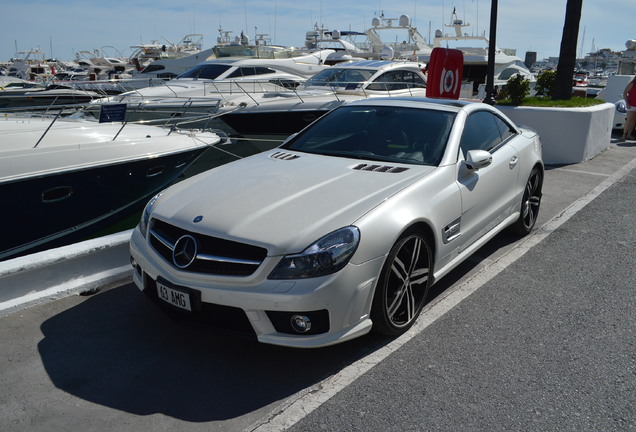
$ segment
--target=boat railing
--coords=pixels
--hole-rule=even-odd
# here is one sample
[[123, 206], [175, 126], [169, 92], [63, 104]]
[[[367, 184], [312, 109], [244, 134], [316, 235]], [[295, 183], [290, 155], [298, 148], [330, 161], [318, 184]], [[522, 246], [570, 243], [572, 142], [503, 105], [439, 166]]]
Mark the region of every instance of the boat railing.
[[171, 114], [169, 118], [162, 116], [156, 120], [144, 120], [146, 124], [187, 126], [211, 120], [226, 113], [252, 105], [259, 105], [271, 101], [294, 98], [303, 103], [315, 96], [330, 96], [339, 101], [348, 95], [353, 95], [365, 98], [381, 96], [387, 97], [400, 96], [421, 96], [423, 87], [417, 83], [401, 82], [331, 82], [320, 85], [306, 86], [297, 81], [282, 79], [239, 81], [234, 80], [218, 81], [207, 81], [203, 83], [200, 96], [180, 96], [176, 88], [172, 89], [168, 82], [162, 84], [170, 89], [170, 96], [144, 96], [140, 91], [130, 92], [120, 97], [112, 97], [102, 103], [99, 98], [95, 99], [96, 103], [58, 104], [54, 102], [47, 105], [10, 108], [0, 108], [0, 112], [17, 113], [41, 112], [45, 115], [52, 113], [62, 116], [69, 116], [85, 109], [98, 119], [102, 105], [125, 104], [128, 112], [152, 110], [161, 105], [170, 106]]
[[[84, 104], [70, 104], [66, 105], [57, 105], [46, 110], [45, 109], [29, 111], [23, 108], [22, 109], [3, 110], [4, 118], [13, 118], [18, 117], [27, 121], [30, 119], [51, 120], [46, 128], [32, 148], [37, 148], [51, 130], [56, 122], [60, 119], [71, 120], [92, 120], [97, 124], [101, 123], [120, 124], [120, 126], [111, 138], [114, 142], [127, 125], [136, 125], [158, 126], [165, 130], [165, 134], [169, 135], [176, 130], [190, 129], [187, 125], [197, 123], [197, 130], [211, 131], [222, 137], [227, 137], [226, 133], [215, 128], [202, 127], [202, 122], [207, 123], [222, 114], [216, 113], [188, 113], [189, 104], [185, 104], [182, 111], [183, 115], [178, 117], [178, 120], [171, 121], [164, 118], [160, 119], [148, 120], [128, 121], [124, 119], [109, 121], [101, 121], [93, 115], [85, 114], [77, 110], [84, 107]], [[220, 143], [222, 144], [226, 139], [223, 138]]]
[[[86, 102], [78, 103], [58, 103], [58, 98], [56, 97], [51, 103], [43, 105], [20, 106], [14, 107], [0, 107], [0, 113], [6, 115], [13, 114], [11, 115], [22, 114], [27, 116], [38, 115], [48, 116], [53, 113], [57, 114], [58, 110], [62, 110], [62, 116], [68, 116], [78, 112], [85, 108], [88, 104]], [[97, 100], [100, 98], [95, 98], [93, 100]]]
[[[208, 123], [217, 118], [244, 108], [248, 106], [250, 102], [254, 105], [259, 105], [278, 98], [296, 98], [301, 104], [311, 99], [312, 95], [324, 96], [328, 95], [339, 102], [347, 95], [352, 95], [364, 98], [377, 97], [422, 97], [425, 87], [417, 83], [395, 82], [375, 82], [371, 85], [365, 86], [358, 82], [345, 83], [341, 82], [324, 86], [310, 87], [300, 87], [296, 85], [281, 85], [276, 89], [266, 88], [266, 84], [272, 85], [271, 81], [257, 83], [250, 81], [251, 88], [247, 89], [245, 83], [229, 82], [214, 82], [214, 91], [203, 97], [175, 97], [170, 99], [171, 105], [180, 104], [179, 108], [174, 109], [170, 118], [164, 121], [164, 126], [188, 127], [188, 125], [195, 125], [200, 128], [203, 121], [205, 129]], [[129, 110], [140, 110], [151, 109], [146, 102], [151, 100], [141, 100], [136, 104], [129, 103]], [[219, 98], [213, 99], [214, 94]]]
[[127, 92], [135, 91], [143, 88], [159, 86], [165, 85], [170, 80], [159, 78], [126, 78], [120, 79], [112, 78], [114, 79], [96, 80], [83, 79], [77, 80], [54, 80], [49, 83], [53, 84], [62, 85], [76, 89], [90, 91], [105, 96], [111, 96]]
[[376, 81], [371, 83], [347, 82], [329, 83], [323, 86], [306, 87], [307, 90], [325, 89], [329, 89], [330, 93], [339, 100], [339, 95], [359, 95], [365, 98], [381, 96], [391, 97], [398, 96], [408, 96], [412, 97], [417, 96], [421, 96], [421, 92], [425, 89], [425, 86], [411, 82], [380, 82]]
[[164, 83], [165, 88], [169, 90], [169, 94], [146, 96], [140, 91], [129, 92], [114, 100], [120, 103], [128, 103], [130, 107], [139, 104], [140, 108], [146, 104], [187, 104], [193, 109], [203, 105], [209, 105], [210, 101], [227, 103], [231, 102], [237, 104], [243, 101], [249, 104], [258, 105], [277, 98], [294, 97], [302, 103], [313, 94], [319, 93], [323, 94], [329, 93], [339, 101], [341, 95], [359, 95], [365, 98], [372, 96], [412, 96], [421, 95], [422, 85], [411, 82], [337, 82], [313, 86], [306, 86], [301, 82], [283, 79], [255, 80], [244, 81], [228, 80], [216, 81], [210, 80], [203, 83], [199, 91], [173, 86], [168, 82]]

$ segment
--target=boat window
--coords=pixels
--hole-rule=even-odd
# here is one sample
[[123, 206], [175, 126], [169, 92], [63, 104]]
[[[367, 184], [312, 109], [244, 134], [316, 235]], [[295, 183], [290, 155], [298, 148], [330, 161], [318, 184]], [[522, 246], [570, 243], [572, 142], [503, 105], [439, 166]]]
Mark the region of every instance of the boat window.
[[395, 70], [383, 74], [366, 88], [370, 90], [385, 91], [419, 87], [422, 88], [426, 87], [426, 83], [421, 76], [412, 71], [404, 70]]
[[359, 84], [371, 78], [374, 72], [372, 70], [360, 69], [330, 68], [322, 71], [308, 80], [306, 84], [308, 86], [332, 86], [349, 88], [350, 87], [357, 88]]
[[301, 83], [297, 81], [290, 79], [278, 78], [274, 78], [276, 79], [270, 79], [269, 82], [287, 89], [294, 89], [298, 87]]
[[515, 68], [508, 68], [506, 69], [500, 73], [499, 78], [501, 80], [507, 80], [517, 73], [519, 73], [519, 70]]
[[258, 75], [275, 73], [276, 72], [272, 69], [264, 67], [240, 67], [227, 76], [229, 78], [244, 77]]
[[139, 73], [147, 73], [160, 71], [165, 69], [165, 66], [163, 65], [156, 65], [150, 64]]
[[258, 75], [264, 74], [268, 74], [275, 73], [276, 71], [272, 69], [264, 67], [255, 67], [255, 73]]
[[419, 165], [438, 165], [443, 156], [455, 117], [455, 113], [435, 110], [389, 106], [342, 106], [328, 114], [285, 144], [283, 148], [311, 153], [342, 157]]
[[217, 64], [200, 64], [179, 76], [179, 78], [211, 79], [215, 79], [219, 76], [227, 71], [231, 66], [227, 65]]

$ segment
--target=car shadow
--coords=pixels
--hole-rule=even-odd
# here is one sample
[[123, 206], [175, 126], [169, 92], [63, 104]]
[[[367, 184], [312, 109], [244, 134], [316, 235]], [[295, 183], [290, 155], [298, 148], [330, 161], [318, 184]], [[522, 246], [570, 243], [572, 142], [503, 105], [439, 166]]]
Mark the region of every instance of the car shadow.
[[[136, 415], [162, 414], [188, 422], [203, 422], [233, 419], [264, 408], [312, 386], [391, 342], [393, 339], [371, 334], [334, 346], [318, 349], [296, 349], [267, 345], [251, 340], [213, 333], [207, 330], [178, 323], [165, 315], [131, 283], [89, 297], [77, 305], [46, 320], [41, 327], [43, 337], [38, 346], [43, 365], [54, 385], [65, 392], [91, 402]], [[518, 240], [518, 236], [504, 232], [497, 236], [433, 286], [429, 298], [430, 302], [494, 254]]]
[[492, 257], [497, 256], [499, 251], [510, 247], [521, 239], [519, 235], [507, 230], [504, 230], [479, 249], [454, 269], [434, 284], [429, 293], [427, 302], [429, 303], [448, 289], [459, 282], [469, 273], [490, 260]]
[[255, 341], [214, 334], [205, 330], [176, 323], [161, 312], [132, 283], [91, 296], [77, 305], [45, 321], [40, 328], [44, 337], [37, 346], [45, 369], [56, 387], [84, 400], [137, 415], [161, 414], [190, 422], [203, 422], [236, 418], [282, 400], [321, 381], [387, 343], [388, 339], [370, 335], [335, 346], [319, 349], [301, 350], [260, 344]]

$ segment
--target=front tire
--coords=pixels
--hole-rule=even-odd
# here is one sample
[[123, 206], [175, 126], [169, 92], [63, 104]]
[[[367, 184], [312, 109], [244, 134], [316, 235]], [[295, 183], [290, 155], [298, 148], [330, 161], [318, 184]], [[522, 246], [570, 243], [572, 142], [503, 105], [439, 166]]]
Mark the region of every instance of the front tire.
[[432, 252], [426, 237], [420, 234], [416, 233], [406, 235], [400, 238], [392, 248], [383, 267], [374, 296], [371, 314], [374, 332], [395, 337], [405, 332], [414, 324], [425, 302], [430, 287], [432, 283]]
[[519, 218], [511, 228], [517, 234], [524, 236], [531, 232], [536, 222], [540, 207], [542, 192], [543, 175], [541, 170], [535, 167], [531, 172], [525, 188], [521, 205], [520, 214]]

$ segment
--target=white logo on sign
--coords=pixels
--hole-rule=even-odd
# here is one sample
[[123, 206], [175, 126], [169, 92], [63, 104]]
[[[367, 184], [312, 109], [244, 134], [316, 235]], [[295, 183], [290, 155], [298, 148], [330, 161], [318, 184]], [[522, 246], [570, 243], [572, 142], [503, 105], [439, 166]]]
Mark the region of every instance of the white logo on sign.
[[443, 68], [440, 81], [440, 93], [455, 93], [458, 85], [458, 78], [459, 72], [457, 69], [454, 71]]

